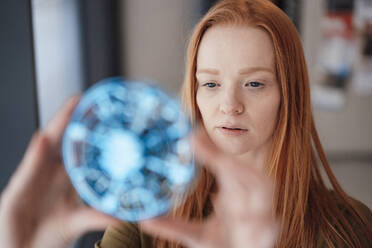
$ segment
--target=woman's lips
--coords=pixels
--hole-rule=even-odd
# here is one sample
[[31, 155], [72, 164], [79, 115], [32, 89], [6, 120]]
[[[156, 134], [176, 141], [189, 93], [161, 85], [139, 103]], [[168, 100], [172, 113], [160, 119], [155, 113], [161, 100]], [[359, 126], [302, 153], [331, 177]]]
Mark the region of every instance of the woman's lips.
[[248, 130], [246, 129], [234, 128], [222, 127], [218, 127], [218, 131], [225, 135], [233, 136], [237, 136], [242, 135], [248, 132]]

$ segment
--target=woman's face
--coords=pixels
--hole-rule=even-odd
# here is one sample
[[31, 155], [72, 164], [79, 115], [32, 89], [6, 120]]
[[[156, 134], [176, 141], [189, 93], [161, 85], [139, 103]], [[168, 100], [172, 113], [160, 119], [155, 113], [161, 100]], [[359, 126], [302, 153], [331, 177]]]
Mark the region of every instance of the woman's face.
[[257, 28], [242, 26], [216, 25], [208, 30], [203, 36], [197, 56], [197, 66], [196, 77], [198, 85], [196, 99], [206, 131], [213, 141], [223, 150], [229, 153], [239, 155], [255, 152], [267, 151], [271, 143], [271, 138], [277, 123], [277, 118], [280, 101], [280, 89], [275, 74], [273, 45], [269, 36], [263, 31]]

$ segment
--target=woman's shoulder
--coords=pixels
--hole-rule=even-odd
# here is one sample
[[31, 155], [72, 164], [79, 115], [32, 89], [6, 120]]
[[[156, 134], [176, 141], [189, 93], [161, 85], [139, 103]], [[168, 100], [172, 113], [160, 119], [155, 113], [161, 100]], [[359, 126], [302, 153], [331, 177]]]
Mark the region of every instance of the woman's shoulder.
[[[339, 198], [335, 192], [331, 191], [329, 193], [337, 205], [338, 209], [351, 227], [354, 232], [357, 236], [363, 246], [361, 247], [370, 247], [368, 239], [365, 235], [366, 235], [365, 230], [365, 225], [362, 225], [361, 223], [355, 215], [355, 214], [351, 212], [350, 208], [347, 207], [347, 203]], [[353, 208], [354, 208], [364, 221], [366, 225], [372, 226], [372, 212], [369, 207], [364, 204], [360, 201], [352, 197], [348, 196], [348, 197]], [[326, 243], [322, 236], [318, 236], [317, 244], [316, 247], [321, 248], [330, 247]]]
[[102, 239], [96, 243], [95, 248], [130, 248], [135, 247], [144, 248], [148, 248], [152, 247], [152, 238], [148, 235], [140, 231], [138, 225], [134, 223], [127, 222], [123, 222], [117, 226], [110, 226], [106, 229]]
[[346, 203], [343, 201], [336, 201], [340, 210], [345, 218], [351, 226], [356, 235], [357, 235], [364, 246], [362, 247], [369, 247], [368, 242], [365, 235], [366, 235], [365, 231], [366, 225], [372, 226], [372, 213], [370, 209], [370, 208], [360, 201], [350, 196], [348, 196], [349, 199], [352, 206], [356, 211], [359, 216], [363, 219], [365, 224], [363, 225], [358, 221], [356, 216], [354, 215], [356, 214], [351, 213], [350, 209], [346, 207]]
[[353, 198], [351, 198], [352, 201], [358, 211], [360, 212], [367, 218], [368, 222], [372, 224], [372, 212], [370, 208], [361, 202]]
[[[370, 209], [370, 208], [360, 201], [350, 196], [348, 196], [352, 205], [358, 213], [362, 215], [362, 216], [366, 221], [372, 225], [372, 213]], [[343, 201], [336, 201], [339, 209], [344, 213], [346, 219], [347, 218], [353, 226], [354, 223], [354, 215], [351, 214]]]

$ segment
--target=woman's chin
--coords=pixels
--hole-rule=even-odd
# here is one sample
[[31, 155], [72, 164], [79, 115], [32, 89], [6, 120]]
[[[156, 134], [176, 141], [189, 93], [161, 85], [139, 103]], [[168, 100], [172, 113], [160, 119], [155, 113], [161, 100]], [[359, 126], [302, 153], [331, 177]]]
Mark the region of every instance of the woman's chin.
[[228, 140], [217, 136], [218, 137], [212, 137], [213, 142], [216, 144], [219, 149], [226, 153], [231, 155], [238, 156], [242, 155], [251, 151], [254, 149], [252, 144], [246, 140], [238, 140], [232, 139]]
[[249, 152], [252, 150], [248, 148], [250, 147], [238, 145], [235, 146], [233, 145], [228, 146], [224, 145], [224, 147], [220, 147], [220, 149], [224, 151], [226, 153], [235, 156], [240, 156]]

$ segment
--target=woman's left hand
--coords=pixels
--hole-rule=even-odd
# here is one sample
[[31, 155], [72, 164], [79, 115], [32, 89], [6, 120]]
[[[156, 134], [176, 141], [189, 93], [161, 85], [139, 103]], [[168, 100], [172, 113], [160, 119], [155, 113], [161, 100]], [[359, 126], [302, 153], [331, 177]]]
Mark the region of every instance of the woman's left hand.
[[119, 221], [80, 203], [78, 196], [74, 189], [64, 168], [60, 152], [61, 141], [66, 126], [73, 110], [77, 103], [78, 98], [72, 98], [53, 119], [45, 129], [34, 135], [20, 164], [6, 187], [1, 194], [0, 201], [0, 238], [1, 246], [9, 248], [23, 248], [44, 247], [63, 248], [70, 247], [73, 241], [86, 231], [103, 229], [110, 224], [115, 225]]
[[219, 190], [214, 201], [214, 214], [202, 223], [190, 222], [186, 222], [180, 219], [176, 220], [170, 217], [162, 217], [155, 219], [145, 221], [141, 223], [141, 228], [145, 231], [169, 240], [178, 241], [190, 248], [202, 248], [210, 247], [217, 248], [221, 247], [242, 248], [250, 247], [261, 248], [265, 248], [274, 247], [276, 236], [278, 229], [278, 222], [273, 215], [273, 183], [262, 171], [249, 164], [245, 164], [219, 150], [204, 133], [199, 133], [195, 139], [195, 148], [197, 160], [208, 169], [215, 174], [217, 181]]

